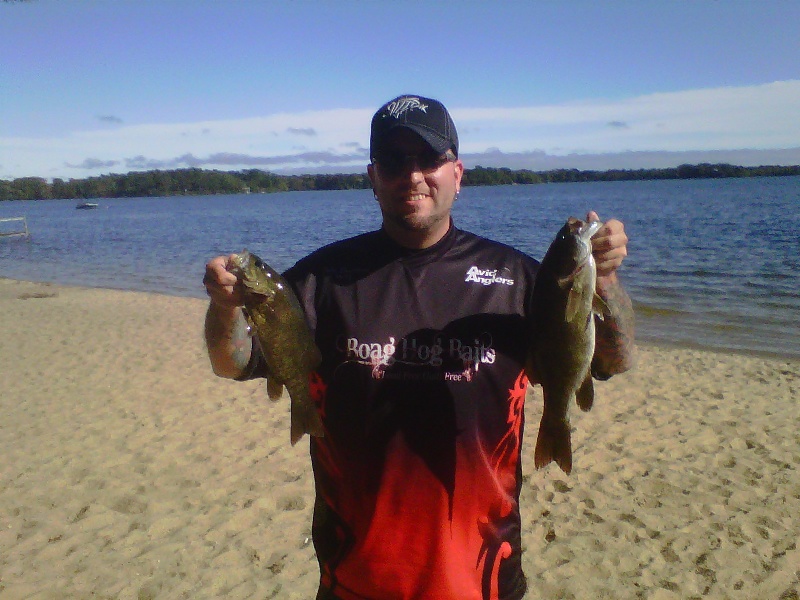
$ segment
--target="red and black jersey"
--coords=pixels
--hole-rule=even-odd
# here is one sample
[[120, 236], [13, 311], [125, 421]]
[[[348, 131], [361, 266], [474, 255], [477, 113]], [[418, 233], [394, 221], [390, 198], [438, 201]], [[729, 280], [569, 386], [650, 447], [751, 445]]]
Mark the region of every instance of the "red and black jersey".
[[[321, 570], [321, 598], [352, 599], [521, 599], [526, 586], [521, 567], [521, 540], [518, 502], [521, 482], [520, 450], [524, 417], [523, 408], [527, 382], [523, 369], [529, 338], [526, 316], [538, 262], [512, 248], [451, 227], [445, 238], [431, 248], [415, 252], [398, 246], [381, 230], [332, 244], [300, 261], [285, 274], [297, 293], [324, 359], [312, 378], [312, 391], [324, 423], [325, 437], [310, 440], [317, 496], [313, 524], [313, 538]], [[264, 374], [263, 368], [256, 366], [252, 375]]]

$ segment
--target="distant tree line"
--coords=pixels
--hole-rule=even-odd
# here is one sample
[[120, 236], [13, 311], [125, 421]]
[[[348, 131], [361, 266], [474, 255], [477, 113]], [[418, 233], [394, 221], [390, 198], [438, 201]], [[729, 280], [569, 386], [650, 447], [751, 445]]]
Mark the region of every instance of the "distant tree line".
[[704, 163], [695, 165], [684, 164], [674, 168], [661, 168], [632, 170], [616, 169], [602, 171], [570, 169], [559, 169], [536, 172], [528, 170], [513, 170], [506, 168], [488, 168], [479, 166], [466, 170], [462, 181], [463, 185], [492, 185], [581, 182], [678, 179], [731, 178], [773, 176], [793, 176], [800, 175], [800, 166], [766, 166], [746, 167], [727, 164], [713, 164]]
[[[0, 180], [0, 200], [69, 199], [258, 193], [319, 190], [369, 189], [371, 185], [366, 174], [279, 175], [256, 169], [228, 172], [191, 168], [174, 170], [158, 170], [104, 175], [82, 179], [54, 179], [51, 183], [40, 177], [25, 177], [12, 180]], [[462, 184], [467, 186], [605, 181], [781, 176], [800, 175], [800, 166], [769, 166], [745, 167], [726, 164], [705, 164], [683, 165], [676, 168], [596, 171], [592, 170], [560, 169], [539, 172], [477, 166], [464, 172]]]

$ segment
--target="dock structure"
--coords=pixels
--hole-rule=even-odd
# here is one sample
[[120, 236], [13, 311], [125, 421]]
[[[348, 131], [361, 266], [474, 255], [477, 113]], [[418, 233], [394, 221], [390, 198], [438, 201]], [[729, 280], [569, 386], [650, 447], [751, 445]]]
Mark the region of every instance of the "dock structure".
[[22, 229], [13, 229], [6, 231], [4, 225], [0, 227], [0, 237], [29, 237], [29, 232], [25, 216], [19, 217], [4, 218], [0, 219], [0, 224], [12, 222], [20, 222]]

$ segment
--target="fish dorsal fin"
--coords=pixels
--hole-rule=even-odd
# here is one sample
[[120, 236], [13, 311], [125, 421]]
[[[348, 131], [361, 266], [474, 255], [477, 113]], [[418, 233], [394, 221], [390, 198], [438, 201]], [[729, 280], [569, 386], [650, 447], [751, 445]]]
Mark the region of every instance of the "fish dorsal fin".
[[595, 293], [593, 296], [592, 307], [592, 312], [596, 315], [602, 320], [607, 316], [612, 316], [612, 312], [605, 301], [601, 297]]

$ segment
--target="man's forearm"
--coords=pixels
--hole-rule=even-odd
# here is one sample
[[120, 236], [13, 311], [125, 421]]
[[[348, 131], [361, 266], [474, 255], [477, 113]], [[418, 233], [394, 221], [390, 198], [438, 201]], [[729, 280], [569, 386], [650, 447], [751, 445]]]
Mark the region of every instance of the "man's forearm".
[[607, 277], [597, 279], [597, 292], [607, 304], [611, 312], [611, 316], [606, 316], [602, 321], [596, 320], [596, 337], [594, 357], [592, 363], [592, 374], [598, 379], [607, 379], [613, 375], [627, 371], [634, 366], [635, 360], [634, 329], [634, 313], [631, 300], [619, 282], [615, 273]]
[[247, 322], [240, 308], [222, 306], [211, 302], [206, 315], [205, 326], [205, 336], [208, 353], [214, 373], [219, 376], [233, 379], [241, 375], [244, 371], [250, 359], [252, 348], [252, 341], [249, 335]]

